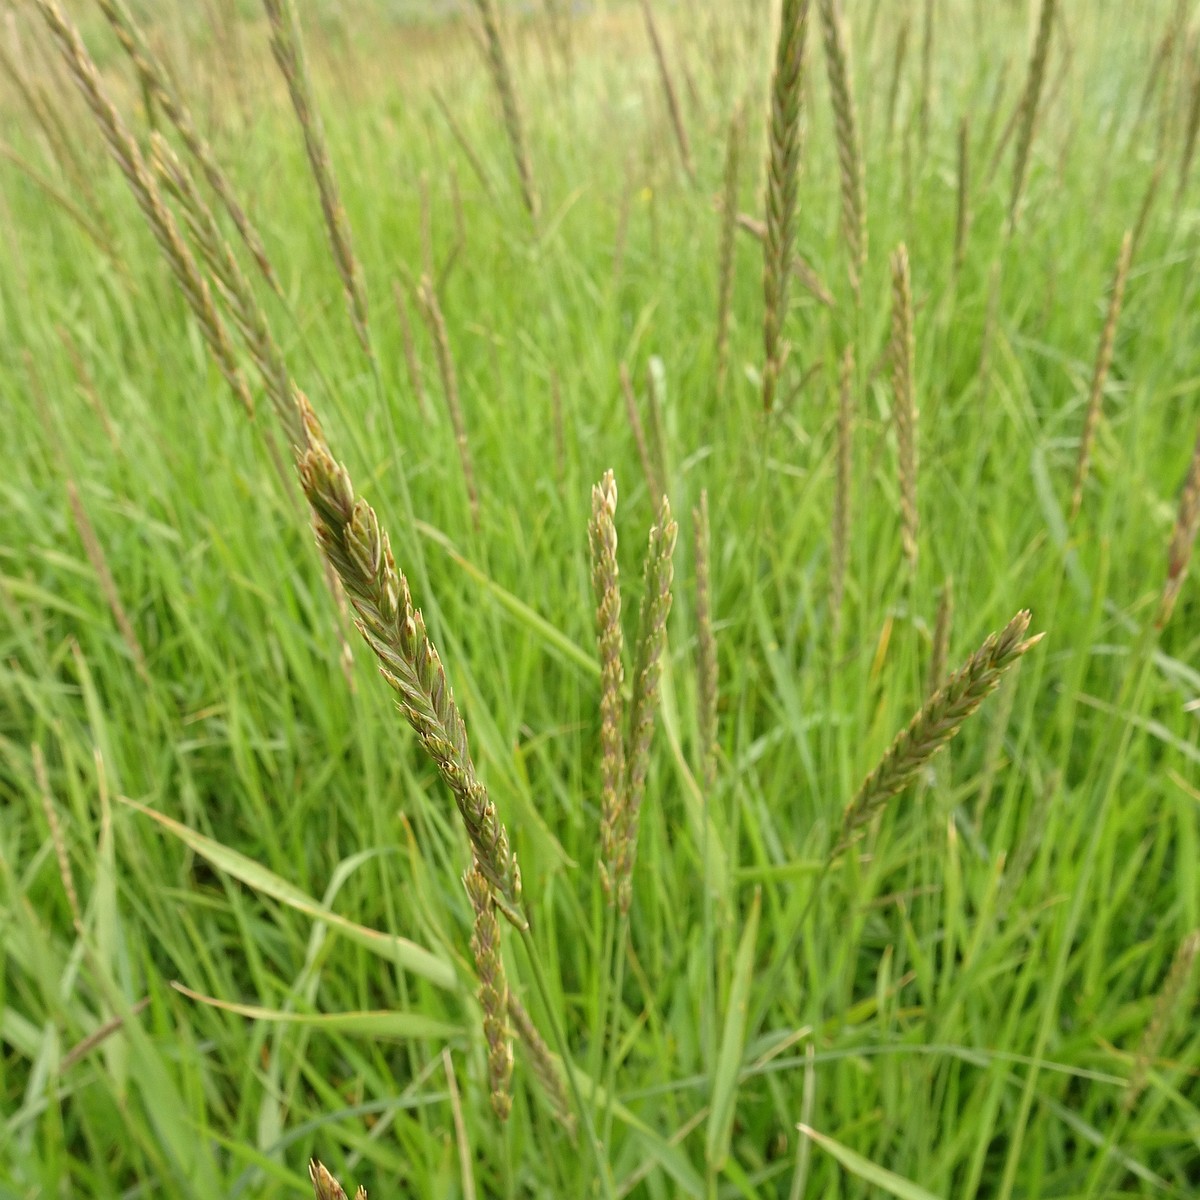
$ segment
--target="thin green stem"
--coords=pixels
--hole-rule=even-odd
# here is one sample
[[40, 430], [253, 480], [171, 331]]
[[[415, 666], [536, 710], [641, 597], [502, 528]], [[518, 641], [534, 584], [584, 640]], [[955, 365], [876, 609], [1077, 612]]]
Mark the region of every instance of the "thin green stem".
[[575, 1106], [595, 1161], [602, 1195], [608, 1200], [616, 1200], [616, 1192], [609, 1168], [596, 1135], [591, 1109], [584, 1101], [579, 1085], [575, 1066], [571, 1056], [550, 995], [547, 981], [528, 925], [518, 931], [532, 970], [536, 989], [542, 1001], [553, 1040], [561, 1059]]
[[605, 1093], [604, 1118], [604, 1144], [610, 1144], [620, 1030], [620, 1018], [624, 977], [624, 968], [629, 936], [629, 914], [621, 913], [618, 918], [615, 927], [613, 951], [615, 956], [611, 964], [613, 979], [613, 1001], [611, 1007], [611, 1024], [608, 1037], [608, 1051], [604, 1081]]

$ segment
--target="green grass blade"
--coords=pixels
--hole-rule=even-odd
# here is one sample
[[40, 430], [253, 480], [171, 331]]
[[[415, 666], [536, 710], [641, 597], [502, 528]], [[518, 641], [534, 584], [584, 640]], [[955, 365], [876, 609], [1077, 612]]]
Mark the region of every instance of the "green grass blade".
[[253, 860], [140, 803], [122, 797], [122, 803], [149, 817], [218, 869], [224, 871], [259, 893], [269, 896], [310, 917], [327, 923], [347, 937], [381, 957], [448, 990], [457, 989], [458, 980], [452, 965], [436, 954], [404, 938], [365, 927], [327, 909], [314, 899]]
[[749, 993], [751, 985], [761, 907], [761, 892], [756, 890], [737, 951], [726, 1009], [726, 1016], [712, 1089], [712, 1107], [707, 1128], [706, 1157], [711, 1170], [719, 1172], [728, 1157], [738, 1091], [738, 1077], [744, 1054]]
[[881, 1189], [900, 1200], [941, 1200], [937, 1196], [916, 1184], [872, 1162], [844, 1145], [802, 1123], [798, 1128], [803, 1136], [808, 1137], [831, 1155], [851, 1174]]
[[196, 992], [177, 982], [173, 982], [172, 987], [181, 994], [196, 1002], [257, 1021], [292, 1024], [330, 1033], [343, 1033], [373, 1038], [416, 1039], [449, 1039], [463, 1034], [462, 1028], [412, 1012], [379, 1010], [320, 1014], [299, 1013], [222, 1000]]

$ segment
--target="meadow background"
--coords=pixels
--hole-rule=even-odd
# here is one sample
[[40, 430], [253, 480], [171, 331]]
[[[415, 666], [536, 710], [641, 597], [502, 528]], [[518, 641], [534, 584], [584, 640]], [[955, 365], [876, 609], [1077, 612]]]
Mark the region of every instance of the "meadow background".
[[[740, 228], [731, 241], [727, 352], [717, 339], [726, 211], [763, 222], [769, 97], [779, 12], [764, 0], [652, 0], [670, 93], [639, 4], [499, 6], [539, 207], [526, 211], [475, 8], [352, 0], [298, 5], [320, 112], [369, 306], [370, 362], [347, 312], [303, 143], [258, 5], [217, 0], [133, 10], [262, 237], [282, 293], [254, 284], [291, 371], [392, 540], [464, 713], [473, 752], [518, 853], [546, 995], [515, 938], [504, 949], [510, 986], [541, 1025], [561, 1024], [597, 1122], [612, 1196], [1042, 1197], [1193, 1196], [1200, 1173], [1200, 1030], [1192, 1003], [1200, 909], [1197, 585], [1183, 576], [1199, 509], [1200, 185], [1192, 165], [1200, 122], [1200, 11], [1183, 1], [1054, 4], [1025, 164], [1020, 150], [1042, 3], [842, 0], [865, 178], [866, 259], [855, 294], [819, 5], [809, 13], [794, 234], [803, 263], [781, 326], [790, 348], [771, 413], [763, 407], [763, 246]], [[470, 855], [450, 799], [327, 588], [301, 493], [270, 457], [271, 408], [250, 368], [253, 420], [231, 393], [35, 3], [17, 3], [0, 31], [0, 991], [0, 1197], [302, 1196], [310, 1155], [376, 1196], [590, 1196], [598, 1171], [518, 1049], [510, 1120], [493, 1116], [463, 873]], [[609, 919], [599, 878], [600, 688], [588, 546], [591, 488], [610, 467], [619, 485], [619, 558], [631, 635], [647, 534], [665, 489], [680, 526], [667, 649], [619, 988], [602, 950]], [[954, 743], [846, 845], [840, 836], [846, 804], [938, 680], [1025, 607], [1044, 634]], [[94, 4], [72, 0], [67, 9], [143, 148], [153, 127], [184, 151]], [[891, 255], [903, 242], [911, 268], [915, 481], [900, 477]], [[693, 511], [707, 490], [709, 606], [720, 666], [715, 757], [706, 743]], [[461, 438], [446, 404], [436, 331], [416, 301], [423, 275], [436, 294], [459, 393]], [[1072, 497], [1090, 407], [1095, 416], [1077, 514]], [[905, 546], [904, 487], [915, 482], [919, 530]], [[1130, 247], [1119, 314], [1110, 304], [1125, 231]], [[1095, 384], [1110, 313], [1111, 367]], [[840, 429], [838, 367], [850, 347]]]

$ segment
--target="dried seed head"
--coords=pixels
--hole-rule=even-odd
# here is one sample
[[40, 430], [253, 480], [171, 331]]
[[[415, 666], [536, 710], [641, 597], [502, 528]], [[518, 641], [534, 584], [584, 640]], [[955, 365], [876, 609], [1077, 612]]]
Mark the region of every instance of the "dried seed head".
[[[338, 1182], [324, 1166], [314, 1159], [309, 1166], [309, 1174], [314, 1190], [315, 1200], [347, 1200], [347, 1194]], [[365, 1187], [359, 1187], [355, 1195], [355, 1200], [367, 1200], [367, 1193]]]
[[639, 815], [649, 767], [649, 755], [653, 734], [663, 651], [666, 639], [666, 625], [672, 602], [673, 554], [677, 533], [667, 497], [663, 496], [658, 519], [650, 534], [644, 572], [644, 591], [640, 612], [626, 753], [626, 782], [614, 837], [614, 855], [607, 868], [616, 884], [616, 899], [622, 911], [627, 912], [630, 904], [632, 871], [635, 858]]
[[621, 691], [624, 680], [623, 643], [615, 519], [617, 488], [611, 469], [592, 490], [593, 509], [589, 530], [593, 588], [596, 606], [596, 629], [601, 668], [601, 873], [606, 892], [611, 895], [613, 883], [609, 870], [615, 856], [620, 833], [623, 783], [625, 760], [622, 726], [623, 706]]
[[475, 920], [471, 946], [480, 982], [479, 998], [483, 1013], [483, 1026], [488, 1048], [487, 1059], [493, 1109], [500, 1120], [505, 1121], [511, 1112], [511, 1083], [513, 1068], [512, 1040], [507, 1021], [509, 994], [500, 946], [500, 934], [490, 883], [476, 862], [464, 877], [464, 883], [475, 912]]

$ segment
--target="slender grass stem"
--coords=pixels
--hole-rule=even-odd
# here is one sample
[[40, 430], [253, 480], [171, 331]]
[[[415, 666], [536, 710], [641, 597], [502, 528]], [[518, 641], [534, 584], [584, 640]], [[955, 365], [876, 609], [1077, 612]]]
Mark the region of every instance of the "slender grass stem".
[[527, 922], [525, 927], [518, 931], [533, 973], [535, 986], [543, 1005], [556, 1050], [562, 1061], [571, 1094], [595, 1162], [601, 1193], [607, 1200], [616, 1200], [616, 1193], [609, 1166], [605, 1158], [602, 1144], [597, 1139], [591, 1106], [584, 1101], [578, 1080], [577, 1071], [564, 1035], [530, 928]]

